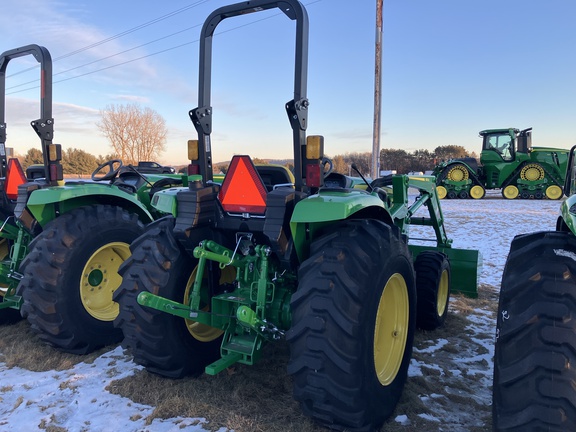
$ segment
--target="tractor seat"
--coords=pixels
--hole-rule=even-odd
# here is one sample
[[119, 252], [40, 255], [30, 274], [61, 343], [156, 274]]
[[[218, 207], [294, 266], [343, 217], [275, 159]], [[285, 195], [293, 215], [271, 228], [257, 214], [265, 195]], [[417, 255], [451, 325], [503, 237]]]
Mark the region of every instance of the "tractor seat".
[[294, 187], [294, 177], [290, 171], [285, 166], [279, 165], [257, 165], [256, 168], [268, 192], [280, 187]]
[[142, 176], [137, 173], [130, 171], [121, 172], [117, 178], [113, 180], [112, 184], [116, 186], [120, 189], [125, 191], [129, 193], [136, 193], [141, 186], [146, 183]]

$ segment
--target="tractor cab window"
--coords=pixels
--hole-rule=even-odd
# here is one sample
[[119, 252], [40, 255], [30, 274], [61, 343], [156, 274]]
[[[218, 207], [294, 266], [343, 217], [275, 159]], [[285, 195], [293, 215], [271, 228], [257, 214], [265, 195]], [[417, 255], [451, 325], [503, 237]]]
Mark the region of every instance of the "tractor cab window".
[[513, 159], [513, 144], [512, 137], [508, 134], [500, 134], [498, 135], [491, 135], [486, 137], [485, 145], [485, 149], [492, 150], [496, 151], [503, 159], [508, 161]]

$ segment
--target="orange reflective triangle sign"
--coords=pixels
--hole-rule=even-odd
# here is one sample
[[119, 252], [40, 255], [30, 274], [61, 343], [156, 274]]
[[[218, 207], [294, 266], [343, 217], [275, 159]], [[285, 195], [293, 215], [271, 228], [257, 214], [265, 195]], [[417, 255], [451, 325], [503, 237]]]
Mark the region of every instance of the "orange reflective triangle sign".
[[225, 177], [219, 194], [219, 198], [223, 208], [226, 212], [239, 213], [264, 214], [266, 207], [266, 189], [256, 169], [249, 156], [234, 156]]
[[28, 181], [21, 166], [18, 160], [19, 159], [11, 158], [8, 162], [5, 181], [4, 185], [5, 191], [7, 197], [12, 200], [16, 200], [18, 196], [18, 186]]

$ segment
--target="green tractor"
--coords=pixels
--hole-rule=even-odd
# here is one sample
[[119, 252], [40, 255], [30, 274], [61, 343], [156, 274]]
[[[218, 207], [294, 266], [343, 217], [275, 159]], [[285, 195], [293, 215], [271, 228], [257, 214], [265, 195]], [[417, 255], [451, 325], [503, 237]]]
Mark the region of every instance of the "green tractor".
[[438, 192], [439, 198], [480, 199], [484, 197], [487, 189], [501, 189], [503, 197], [507, 199], [541, 199], [545, 197], [552, 200], [557, 200], [563, 197], [562, 189], [568, 156], [568, 151], [563, 149], [536, 147], [531, 146], [531, 128], [523, 130], [510, 128], [485, 130], [480, 132], [483, 142], [479, 167], [475, 158], [468, 157], [445, 161], [436, 166], [433, 172], [437, 179]]
[[118, 313], [118, 305], [113, 302], [112, 295], [122, 279], [117, 273], [119, 265], [130, 255], [129, 244], [142, 233], [146, 224], [163, 215], [150, 205], [151, 196], [160, 188], [186, 184], [188, 177], [179, 175], [144, 176], [133, 170], [117, 175], [123, 163], [118, 159], [101, 164], [92, 175], [92, 181], [64, 181], [61, 160], [61, 145], [52, 143], [55, 122], [52, 116], [52, 64], [50, 54], [46, 48], [34, 44], [3, 52], [0, 56], [0, 150], [4, 150], [6, 139], [5, 106], [5, 76], [8, 63], [15, 58], [31, 55], [40, 63], [41, 83], [40, 119], [30, 122], [40, 139], [44, 162], [42, 167], [34, 166], [28, 180], [17, 159], [6, 160], [5, 151], [0, 151], [0, 188], [2, 225], [0, 229], [0, 286], [2, 297], [0, 304], [0, 321], [9, 322], [24, 316], [44, 341], [65, 351], [76, 353], [85, 353], [101, 346], [120, 341], [122, 332], [112, 325]]
[[568, 198], [562, 203], [555, 231], [545, 231], [519, 235], [513, 239], [503, 273], [498, 310], [494, 364], [493, 399], [493, 419], [494, 431], [523, 431], [528, 430], [569, 431], [576, 430], [576, 372], [574, 366], [576, 362], [576, 145], [570, 151], [565, 183], [563, 192]]
[[[206, 19], [200, 37], [199, 105], [189, 113], [199, 138], [189, 142], [189, 186], [155, 193], [152, 204], [161, 210], [173, 213], [148, 225], [144, 234], [131, 244], [131, 255], [118, 270], [124, 279], [113, 297], [121, 306], [115, 324], [125, 332], [124, 346], [132, 351], [135, 361], [151, 372], [172, 378], [205, 373], [214, 375], [235, 364], [251, 365], [258, 361], [266, 343], [285, 340], [290, 348], [288, 372], [293, 378], [294, 396], [306, 414], [325, 426], [342, 429], [377, 429], [394, 410], [406, 381], [415, 328], [435, 329], [446, 319], [451, 287], [476, 295], [479, 255], [477, 251], [454, 249], [446, 235], [433, 176], [411, 177], [401, 175], [374, 180], [363, 189], [350, 187], [349, 178], [330, 172], [331, 162], [324, 157], [323, 136], [306, 136], [308, 100], [307, 90], [308, 17], [304, 6], [296, 0], [259, 0], [220, 7]], [[210, 99], [212, 40], [217, 25], [226, 18], [277, 8], [296, 23], [294, 98], [285, 105], [293, 135], [294, 157], [294, 184], [289, 181], [287, 170], [273, 179], [254, 165], [249, 155], [235, 155], [221, 184], [213, 182], [211, 139], [213, 110]], [[412, 246], [407, 243], [410, 225], [425, 225], [436, 234], [431, 246]], [[428, 208], [427, 216], [418, 217], [413, 214], [420, 208]], [[419, 195], [409, 197], [408, 188], [418, 189]]]

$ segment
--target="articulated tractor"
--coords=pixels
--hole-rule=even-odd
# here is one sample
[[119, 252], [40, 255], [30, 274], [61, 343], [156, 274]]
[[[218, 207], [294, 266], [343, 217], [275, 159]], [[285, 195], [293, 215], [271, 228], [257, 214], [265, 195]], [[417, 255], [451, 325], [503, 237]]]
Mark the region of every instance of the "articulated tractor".
[[[379, 427], [395, 408], [404, 385], [411, 356], [415, 328], [435, 329], [446, 319], [451, 288], [476, 295], [479, 255], [478, 251], [453, 249], [445, 231], [434, 178], [399, 176], [367, 182], [364, 189], [350, 187], [345, 176], [331, 173], [331, 161], [325, 158], [323, 136], [306, 136], [309, 103], [307, 98], [308, 18], [305, 8], [296, 0], [256, 0], [218, 8], [206, 19], [200, 35], [199, 106], [189, 112], [199, 138], [189, 142], [188, 187], [172, 188], [154, 194], [152, 205], [170, 215], [153, 222], [131, 246], [132, 254], [118, 270], [124, 279], [113, 297], [121, 307], [116, 323], [125, 334], [124, 345], [148, 371], [173, 378], [204, 373], [214, 375], [234, 365], [252, 365], [261, 357], [264, 345], [283, 340], [291, 347], [287, 373], [293, 377], [293, 394], [304, 412], [325, 426], [343, 430], [372, 430]], [[294, 98], [285, 104], [293, 139], [294, 177], [286, 169], [267, 172], [254, 165], [249, 155], [235, 155], [221, 183], [214, 182], [212, 160], [212, 119], [217, 115], [211, 104], [212, 42], [217, 25], [225, 19], [278, 8], [296, 24]], [[408, 243], [410, 225], [427, 225], [436, 236], [431, 245], [414, 247]], [[414, 216], [419, 208], [427, 209], [426, 216]]]
[[501, 189], [502, 196], [507, 199], [548, 199], [557, 200], [563, 197], [563, 187], [568, 151], [564, 149], [537, 147], [531, 147], [531, 128], [523, 130], [511, 128], [486, 130], [480, 132], [483, 142], [479, 166], [475, 158], [468, 157], [445, 161], [436, 166], [433, 172], [437, 180], [439, 198], [480, 199], [484, 197], [487, 189]]

